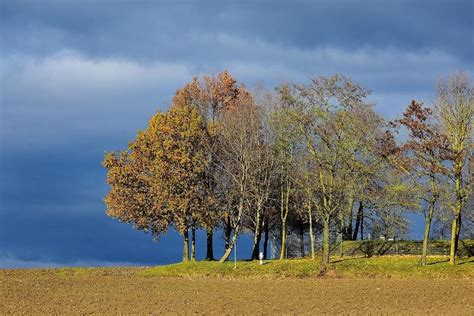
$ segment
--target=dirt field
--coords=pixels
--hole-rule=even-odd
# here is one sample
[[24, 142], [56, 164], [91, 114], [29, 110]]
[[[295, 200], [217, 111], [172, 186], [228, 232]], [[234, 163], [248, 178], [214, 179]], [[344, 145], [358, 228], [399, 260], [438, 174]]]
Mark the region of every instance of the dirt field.
[[400, 279], [378, 278], [353, 279], [349, 278], [267, 279], [256, 280], [252, 279], [188, 278], [148, 277], [139, 275], [140, 269], [112, 268], [114, 269], [52, 270], [0, 270], [0, 314], [124, 314], [181, 314], [185, 313], [214, 314], [304, 314], [326, 313], [363, 314], [431, 314], [474, 315], [474, 302], [471, 297], [474, 292], [474, 279]]

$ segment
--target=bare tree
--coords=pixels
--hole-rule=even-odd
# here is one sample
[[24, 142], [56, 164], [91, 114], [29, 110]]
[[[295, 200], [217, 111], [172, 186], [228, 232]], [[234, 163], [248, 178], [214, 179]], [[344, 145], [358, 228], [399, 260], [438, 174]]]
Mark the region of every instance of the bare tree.
[[330, 77], [319, 77], [313, 78], [311, 84], [295, 86], [291, 89], [287, 89], [285, 95], [287, 102], [292, 104], [296, 110], [292, 118], [296, 123], [298, 132], [307, 151], [314, 161], [313, 176], [317, 179], [318, 189], [316, 196], [319, 201], [315, 205], [315, 209], [323, 224], [323, 264], [329, 263], [330, 222], [344, 205], [344, 192], [346, 179], [344, 177], [344, 164], [353, 154], [349, 148], [351, 147], [352, 136], [345, 132], [348, 117], [356, 107], [369, 105], [365, 100], [370, 92], [340, 74]]
[[251, 259], [258, 259], [260, 247], [260, 242], [265, 222], [265, 209], [269, 207], [269, 201], [273, 187], [275, 175], [274, 174], [276, 163], [276, 155], [273, 147], [274, 143], [274, 136], [272, 132], [269, 120], [269, 116], [274, 106], [275, 98], [274, 94], [262, 89], [255, 90], [253, 98], [260, 117], [260, 127], [253, 131], [260, 135], [255, 135], [260, 141], [254, 149], [254, 158], [258, 161], [249, 172], [248, 182], [249, 184], [249, 194], [248, 219], [249, 225], [253, 230], [253, 243]]
[[277, 88], [278, 94], [278, 102], [270, 121], [275, 138], [274, 148], [277, 156], [276, 174], [278, 175], [279, 205], [281, 225], [281, 239], [280, 260], [286, 257], [287, 220], [290, 212], [291, 201], [294, 195], [296, 186], [293, 174], [296, 167], [298, 147], [300, 143], [298, 131], [298, 126], [295, 120], [298, 110], [293, 101], [291, 93], [292, 89], [290, 85], [284, 84]]
[[451, 232], [450, 263], [454, 265], [455, 263], [461, 225], [462, 211], [472, 189], [472, 183], [467, 182], [469, 175], [466, 176], [466, 170], [469, 166], [469, 161], [473, 156], [472, 138], [474, 119], [474, 104], [473, 83], [464, 73], [457, 73], [440, 80], [437, 86], [437, 96], [435, 102], [435, 107], [442, 130], [448, 141], [451, 152], [451, 162], [450, 179], [453, 181], [454, 201], [451, 208], [453, 213]]
[[261, 114], [259, 110], [253, 102], [252, 98], [249, 95], [241, 98], [234, 106], [223, 111], [218, 127], [219, 141], [219, 153], [217, 163], [218, 168], [222, 171], [221, 185], [226, 187], [228, 196], [227, 200], [230, 201], [228, 213], [233, 230], [233, 235], [223, 255], [219, 261], [222, 262], [226, 261], [229, 256], [236, 241], [241, 228], [243, 215], [251, 200], [251, 187], [250, 180], [252, 172], [260, 163], [258, 158], [255, 154], [261, 146]]

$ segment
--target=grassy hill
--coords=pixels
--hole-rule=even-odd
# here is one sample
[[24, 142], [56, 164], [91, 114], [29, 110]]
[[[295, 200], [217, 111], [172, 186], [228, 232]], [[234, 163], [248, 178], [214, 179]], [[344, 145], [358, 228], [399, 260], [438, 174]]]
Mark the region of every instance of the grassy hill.
[[457, 266], [449, 266], [447, 257], [441, 256], [433, 256], [429, 258], [429, 265], [423, 267], [419, 265], [419, 256], [379, 256], [370, 258], [364, 257], [332, 257], [330, 265], [324, 269], [319, 260], [303, 259], [273, 260], [265, 261], [261, 266], [258, 261], [238, 261], [234, 269], [234, 262], [227, 262], [223, 264], [216, 262], [187, 262], [149, 268], [139, 272], [144, 276], [193, 277], [200, 277], [211, 276], [229, 278], [271, 278], [294, 277], [298, 278], [313, 277], [381, 277], [398, 278], [417, 277], [440, 278], [474, 278], [474, 258], [468, 258], [460, 259]]

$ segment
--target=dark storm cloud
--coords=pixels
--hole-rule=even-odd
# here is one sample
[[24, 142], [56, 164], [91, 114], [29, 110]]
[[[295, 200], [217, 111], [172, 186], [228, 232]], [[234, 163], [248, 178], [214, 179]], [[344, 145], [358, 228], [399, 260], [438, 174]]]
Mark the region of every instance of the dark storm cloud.
[[260, 82], [270, 88], [281, 80], [306, 81], [311, 75], [343, 73], [373, 90], [372, 97], [381, 113], [392, 118], [413, 98], [430, 101], [437, 76], [462, 69], [473, 74], [473, 1], [238, 1], [233, 2], [213, 1], [138, 1], [0, 1], [0, 266], [147, 264], [179, 260], [179, 237], [172, 232], [157, 245], [147, 236], [104, 216], [105, 172], [100, 165], [104, 151], [123, 149], [156, 110], [167, 107], [174, 91], [195, 74], [212, 73], [228, 68], [240, 80], [252, 85]]
[[[4, 38], [10, 50], [29, 48], [34, 52], [44, 52], [66, 46], [100, 56], [125, 55], [137, 58], [159, 58], [173, 60], [178, 56], [185, 58], [190, 57], [186, 42], [192, 40], [193, 34], [213, 34], [226, 33], [234, 36], [260, 40], [305, 49], [330, 46], [352, 49], [363, 47], [382, 48], [392, 47], [411, 51], [436, 49], [447, 52], [463, 59], [472, 58], [473, 1], [455, 1], [233, 1], [200, 1], [198, 6], [192, 1], [142, 2], [104, 1], [3, 2], [2, 8], [2, 27], [8, 31]], [[211, 53], [216, 47], [206, 47]]]
[[[26, 151], [16, 154], [2, 153], [1, 167], [2, 171], [0, 217], [2, 228], [0, 232], [0, 267], [27, 267], [36, 266], [146, 264], [169, 263], [179, 261], [181, 257], [180, 236], [172, 231], [162, 237], [159, 243], [152, 242], [151, 236], [134, 231], [128, 225], [120, 223], [104, 215], [104, 206], [100, 198], [107, 192], [104, 183], [105, 172], [98, 163], [102, 156], [94, 151], [84, 151], [79, 155], [74, 145], [62, 146], [61, 151], [44, 152]], [[222, 251], [222, 245], [218, 241], [219, 236], [216, 236], [216, 250]], [[205, 234], [199, 233], [198, 242], [204, 244]], [[203, 258], [205, 249], [201, 248], [197, 250], [199, 257]]]

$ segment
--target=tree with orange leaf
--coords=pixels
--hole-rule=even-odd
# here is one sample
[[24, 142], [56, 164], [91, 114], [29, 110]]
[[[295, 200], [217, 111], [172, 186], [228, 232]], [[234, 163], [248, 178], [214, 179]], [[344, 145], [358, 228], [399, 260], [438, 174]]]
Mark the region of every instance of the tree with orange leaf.
[[[205, 173], [208, 162], [206, 150], [206, 143], [205, 128], [197, 106], [179, 102], [179, 98], [175, 98], [172, 106], [168, 112], [159, 112], [152, 117], [145, 131], [139, 132], [135, 140], [130, 144], [127, 152], [106, 154], [104, 165], [108, 170], [109, 183], [112, 188], [105, 200], [108, 210], [108, 214], [123, 221], [134, 223], [135, 227], [146, 231], [150, 229], [157, 235], [165, 230], [171, 222], [175, 228], [183, 237], [183, 261], [189, 260], [189, 240], [188, 231], [192, 228], [193, 240], [199, 212], [208, 207], [209, 197], [206, 186], [206, 178]], [[191, 256], [194, 260], [195, 249], [193, 241]]]
[[424, 210], [425, 222], [425, 226], [422, 249], [421, 264], [426, 266], [427, 251], [430, 234], [431, 223], [435, 214], [436, 205], [440, 196], [444, 179], [447, 170], [443, 163], [449, 157], [448, 150], [449, 149], [446, 137], [440, 133], [439, 128], [435, 122], [431, 108], [424, 107], [422, 103], [412, 101], [403, 114], [403, 118], [394, 121], [394, 126], [405, 127], [408, 131], [408, 139], [400, 148], [405, 157], [404, 158], [407, 163], [409, 174], [412, 179], [411, 183], [416, 187], [417, 196], [421, 203], [420, 208]]

